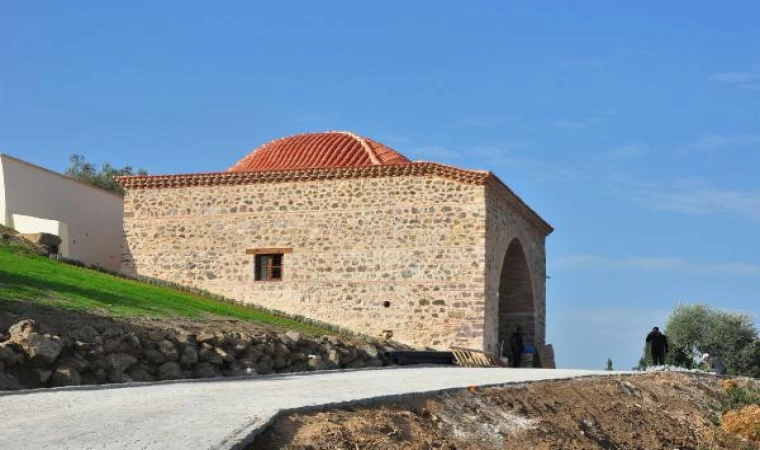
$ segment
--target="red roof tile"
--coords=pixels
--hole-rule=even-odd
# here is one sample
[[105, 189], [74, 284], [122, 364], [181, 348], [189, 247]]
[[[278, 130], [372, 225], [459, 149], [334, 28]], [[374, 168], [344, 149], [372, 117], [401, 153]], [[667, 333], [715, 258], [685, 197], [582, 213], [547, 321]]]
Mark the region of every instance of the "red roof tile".
[[228, 169], [228, 172], [244, 172], [272, 170], [381, 166], [410, 163], [406, 157], [376, 141], [348, 132], [331, 131], [327, 132], [299, 134], [274, 140], [260, 147]]

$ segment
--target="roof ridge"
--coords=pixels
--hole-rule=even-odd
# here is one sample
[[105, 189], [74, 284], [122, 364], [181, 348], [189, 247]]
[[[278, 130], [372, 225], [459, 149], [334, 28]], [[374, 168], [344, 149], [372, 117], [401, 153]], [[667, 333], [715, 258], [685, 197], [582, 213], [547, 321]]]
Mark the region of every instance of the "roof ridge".
[[366, 138], [350, 131], [342, 130], [328, 130], [324, 131], [308, 131], [280, 137], [270, 140], [259, 146], [239, 160], [224, 172], [234, 172], [234, 168], [253, 158], [259, 151], [268, 147], [278, 142], [303, 136], [321, 134], [338, 134], [347, 136], [358, 142], [368, 156], [373, 165], [383, 165], [376, 153], [369, 144]]
[[362, 147], [368, 155], [373, 165], [382, 165], [376, 153], [372, 148], [367, 141], [367, 139], [357, 134], [350, 131], [335, 131], [336, 133], [340, 133], [348, 136], [354, 139], [359, 142]]

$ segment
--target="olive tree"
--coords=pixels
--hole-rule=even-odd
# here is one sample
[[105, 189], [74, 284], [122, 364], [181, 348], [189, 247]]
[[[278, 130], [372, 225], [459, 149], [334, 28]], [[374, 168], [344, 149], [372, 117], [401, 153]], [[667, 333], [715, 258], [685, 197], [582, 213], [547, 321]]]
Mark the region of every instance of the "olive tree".
[[760, 342], [757, 329], [750, 315], [746, 313], [716, 309], [701, 303], [694, 304], [678, 304], [671, 313], [665, 328], [665, 333], [668, 337], [670, 350], [666, 358], [666, 363], [691, 368], [703, 352], [719, 356], [731, 374], [757, 376], [760, 372]]
[[81, 155], [72, 155], [70, 158], [71, 166], [64, 171], [66, 175], [89, 184], [100, 187], [124, 196], [124, 192], [120, 185], [115, 181], [114, 177], [118, 176], [141, 175], [147, 175], [147, 171], [143, 169], [134, 170], [132, 166], [126, 166], [120, 169], [113, 167], [107, 163], [98, 168], [94, 165], [86, 161], [85, 157]]

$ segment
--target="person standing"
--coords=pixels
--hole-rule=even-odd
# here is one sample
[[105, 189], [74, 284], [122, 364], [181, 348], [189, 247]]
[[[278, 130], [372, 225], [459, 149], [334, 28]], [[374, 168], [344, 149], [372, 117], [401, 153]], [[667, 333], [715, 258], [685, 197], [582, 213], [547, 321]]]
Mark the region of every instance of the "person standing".
[[524, 345], [524, 341], [523, 336], [522, 329], [519, 325], [516, 330], [512, 335], [510, 339], [510, 346], [512, 351], [513, 357], [513, 367], [520, 367], [522, 353]]
[[646, 343], [650, 344], [650, 350], [654, 364], [655, 365], [664, 365], [665, 361], [665, 355], [669, 350], [667, 337], [661, 333], [658, 327], [654, 327], [650, 333], [646, 336]]

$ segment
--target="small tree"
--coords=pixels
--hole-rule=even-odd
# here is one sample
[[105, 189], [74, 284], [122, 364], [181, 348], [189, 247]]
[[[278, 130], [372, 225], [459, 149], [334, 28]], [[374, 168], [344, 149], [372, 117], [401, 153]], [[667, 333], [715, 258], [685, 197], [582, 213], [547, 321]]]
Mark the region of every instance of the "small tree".
[[143, 169], [139, 169], [135, 172], [132, 166], [126, 166], [120, 169], [114, 168], [109, 163], [104, 164], [98, 169], [92, 164], [86, 161], [84, 156], [75, 154], [70, 157], [71, 165], [65, 172], [66, 175], [89, 184], [100, 187], [124, 196], [124, 191], [119, 184], [115, 181], [114, 177], [119, 176], [142, 175], [147, 175], [147, 171]]
[[606, 369], [605, 370], [609, 371], [613, 371], [613, 363], [611, 359], [612, 358], [608, 358], [606, 365]]

